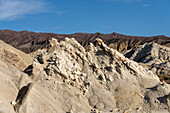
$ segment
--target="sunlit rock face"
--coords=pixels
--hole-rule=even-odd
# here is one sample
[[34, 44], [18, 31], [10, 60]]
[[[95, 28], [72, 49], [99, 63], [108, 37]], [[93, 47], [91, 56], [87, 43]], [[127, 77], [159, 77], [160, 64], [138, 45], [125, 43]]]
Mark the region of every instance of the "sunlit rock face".
[[[65, 38], [65, 40], [60, 42], [55, 39], [50, 39], [50, 48], [48, 49], [39, 50], [35, 53], [32, 65], [25, 69], [24, 73], [17, 71], [17, 73], [13, 73], [14, 75], [4, 73], [0, 73], [5, 79], [0, 78], [3, 81], [10, 81], [13, 86], [15, 90], [11, 93], [12, 89], [8, 89], [9, 85], [7, 82], [4, 82], [7, 87], [3, 88], [0, 90], [3, 95], [1, 95], [0, 99], [10, 93], [10, 99], [3, 100], [2, 105], [5, 107], [0, 107], [0, 111], [7, 112], [4, 108], [8, 109], [12, 112], [16, 112], [23, 113], [27, 112], [40, 113], [54, 112], [57, 113], [67, 113], [65, 112], [74, 113], [88, 113], [92, 112], [96, 113], [101, 112], [109, 112], [120, 113], [125, 112], [134, 113], [149, 112], [153, 111], [168, 112], [169, 106], [169, 85], [164, 82], [160, 82], [158, 77], [150, 71], [140, 65], [136, 62], [130, 60], [116, 50], [109, 47], [100, 39], [96, 39], [93, 44], [91, 43], [85, 48], [78, 43], [74, 38]], [[2, 68], [1, 72], [5, 70], [10, 73], [13, 70], [2, 64], [0, 69]], [[11, 76], [18, 78], [15, 81], [11, 80]]]
[[22, 71], [24, 71], [25, 68], [29, 66], [32, 62], [32, 57], [29, 55], [19, 50], [18, 50], [11, 46], [7, 44], [0, 40], [0, 59], [9, 64], [11, 64], [18, 69]]

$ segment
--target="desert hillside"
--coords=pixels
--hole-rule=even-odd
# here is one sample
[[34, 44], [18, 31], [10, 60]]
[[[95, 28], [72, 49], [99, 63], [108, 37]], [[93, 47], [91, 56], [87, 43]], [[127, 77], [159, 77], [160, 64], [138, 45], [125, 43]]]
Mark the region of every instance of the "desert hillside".
[[[168, 113], [170, 105], [169, 95], [170, 91], [170, 85], [164, 82], [161, 82], [156, 74], [134, 61], [127, 58], [116, 50], [112, 49], [99, 38], [95, 39], [93, 43], [89, 43], [85, 48], [73, 38], [65, 38], [61, 42], [53, 38], [49, 42], [49, 47], [47, 48], [37, 50], [34, 54], [33, 62], [24, 71], [20, 71], [14, 65], [7, 62], [0, 56], [0, 74], [1, 86], [5, 86], [0, 88], [0, 100], [1, 104], [0, 108], [0, 112], [9, 113], [23, 113], [27, 112], [38, 113], [97, 113], [101, 112], [126, 113], [140, 113], [144, 112], [148, 113], [153, 112]], [[18, 54], [19, 57], [24, 55]], [[27, 59], [28, 57], [23, 57]]]
[[170, 76], [170, 48], [168, 47], [162, 46], [156, 43], [152, 42], [150, 43], [146, 43], [142, 45], [140, 45], [137, 47], [129, 50], [124, 53], [126, 57], [139, 63], [143, 63], [146, 67], [159, 76], [162, 75], [166, 75]]
[[32, 62], [33, 58], [29, 55], [9, 45], [0, 40], [0, 59], [9, 64], [11, 64], [17, 68], [18, 69], [22, 71], [24, 71], [26, 67], [27, 68]]

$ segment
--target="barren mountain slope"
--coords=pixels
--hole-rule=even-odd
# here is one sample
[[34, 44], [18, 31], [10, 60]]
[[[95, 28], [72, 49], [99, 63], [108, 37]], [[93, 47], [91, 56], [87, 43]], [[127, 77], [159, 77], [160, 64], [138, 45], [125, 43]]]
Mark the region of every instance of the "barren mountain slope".
[[39, 113], [67, 113], [65, 112], [83, 113], [98, 112], [96, 111], [106, 112], [123, 113], [121, 112], [135, 113], [148, 112], [152, 111], [167, 112], [170, 104], [169, 99], [170, 86], [168, 84], [160, 82], [158, 77], [151, 72], [141, 66], [137, 63], [124, 57], [123, 55], [104, 44], [102, 40], [98, 39], [93, 44], [91, 43], [86, 49], [82, 46], [74, 39], [65, 38], [65, 41], [58, 42], [58, 41], [54, 39], [50, 42], [52, 48], [37, 51], [37, 52], [32, 65], [28, 67], [25, 71], [28, 75], [25, 74], [10, 67], [0, 60], [0, 76], [1, 84], [5, 86], [0, 88], [0, 103], [1, 101], [0, 111], [7, 113], [17, 112], [22, 113], [28, 112]]
[[169, 75], [170, 77], [170, 49], [169, 47], [165, 47], [155, 43], [149, 43], [147, 44], [141, 45], [126, 52], [125, 55], [126, 57], [130, 58], [130, 59], [140, 63], [144, 63], [145, 65], [149, 65], [150, 71], [151, 69], [154, 73], [158, 74]]
[[52, 38], [55, 38], [59, 40], [64, 40], [65, 37], [69, 37], [70, 38], [74, 37], [81, 45], [85, 46], [89, 44], [90, 42], [94, 42], [96, 38], [99, 38], [103, 40], [108, 46], [113, 48], [119, 51], [120, 52], [125, 51], [138, 46], [139, 45], [150, 42], [153, 42], [170, 47], [170, 38], [165, 36], [144, 37], [134, 36], [130, 36], [122, 35], [117, 33], [107, 34], [96, 33], [92, 34], [88, 33], [78, 33], [67, 35], [62, 34], [46, 33], [39, 33], [24, 31], [16, 32], [18, 31], [6, 30], [0, 30], [0, 39], [9, 44], [27, 53], [33, 52], [34, 51], [40, 48], [47, 47], [45, 46], [49, 44], [49, 40]]

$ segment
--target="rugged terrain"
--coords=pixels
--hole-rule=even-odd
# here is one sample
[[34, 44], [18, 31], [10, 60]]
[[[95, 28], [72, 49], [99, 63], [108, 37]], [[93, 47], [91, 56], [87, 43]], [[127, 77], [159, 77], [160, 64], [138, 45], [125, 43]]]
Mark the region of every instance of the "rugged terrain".
[[[56, 40], [60, 41], [65, 39], [65, 37], [71, 38], [74, 37], [83, 47], [87, 47], [90, 43], [94, 43], [97, 38], [102, 39], [106, 45], [107, 44], [110, 47], [117, 50], [119, 52], [123, 53], [125, 56], [134, 60], [147, 68], [151, 70], [163, 79], [165, 79], [170, 80], [170, 76], [169, 67], [166, 66], [169, 65], [169, 60], [163, 61], [162, 62], [159, 58], [165, 57], [169, 58], [169, 51], [163, 51], [165, 50], [164, 49], [160, 49], [158, 50], [157, 46], [161, 48], [164, 46], [166, 48], [167, 46], [167, 50], [170, 46], [170, 37], [162, 36], [164, 35], [148, 37], [136, 36], [128, 36], [116, 33], [107, 34], [95, 33], [78, 33], [67, 35], [63, 34], [45, 33], [40, 33], [24, 31], [16, 32], [18, 31], [6, 30], [0, 30], [0, 39], [18, 49], [26, 53], [30, 53], [31, 55], [39, 49], [46, 48], [47, 50], [50, 46], [49, 41], [53, 38], [58, 39]], [[153, 42], [155, 46], [149, 45], [147, 45]], [[155, 51], [159, 53], [154, 53], [150, 51]], [[154, 56], [155, 57], [154, 55], [158, 56], [155, 60]], [[152, 53], [154, 54], [149, 54]], [[139, 56], [134, 56], [137, 55]], [[142, 55], [142, 60], [141, 58]], [[150, 61], [147, 60], [149, 59]]]
[[92, 43], [98, 38], [102, 39], [108, 46], [119, 51], [120, 52], [125, 52], [125, 51], [146, 43], [153, 42], [169, 47], [170, 47], [170, 37], [162, 36], [164, 35], [158, 36], [149, 37], [135, 36], [128, 36], [116, 33], [107, 34], [95, 33], [78, 33], [67, 35], [63, 34], [45, 33], [40, 33], [24, 31], [16, 32], [18, 31], [6, 30], [0, 30], [0, 40], [2, 40], [8, 44], [12, 45], [14, 47], [19, 49], [26, 53], [30, 53], [39, 49], [40, 48], [48, 47], [49, 41], [51, 38], [55, 38], [59, 40], [64, 40], [65, 37], [73, 38], [74, 37], [81, 45], [86, 46], [90, 43]]
[[159, 75], [159, 74], [166, 75], [170, 75], [170, 48], [168, 47], [162, 46], [156, 43], [147, 43], [149, 44], [145, 43], [147, 44], [141, 45], [139, 46], [128, 51], [127, 51], [124, 53], [127, 58], [131, 58], [130, 59], [140, 63], [143, 63], [148, 66], [149, 69], [153, 72]]
[[141, 45], [139, 46], [128, 51], [127, 51], [124, 53], [126, 57], [130, 58], [130, 59], [140, 63], [144, 63], [145, 65], [149, 66], [149, 69], [153, 71], [155, 73], [159, 75], [161, 74], [164, 75], [170, 75], [170, 48], [168, 47], [162, 46], [156, 43], [147, 43], [143, 45]]
[[49, 40], [48, 44], [49, 44], [48, 48], [37, 50], [34, 54], [34, 58], [32, 64], [25, 69], [24, 72], [19, 71], [16, 65], [16, 69], [12, 64], [4, 62], [3, 58], [0, 58], [0, 69], [1, 83], [0, 92], [0, 112], [9, 113], [13, 113], [17, 112], [22, 113], [28, 112], [37, 113], [80, 113], [78, 112], [85, 113], [111, 112], [118, 113], [140, 113], [144, 112], [148, 113], [157, 111], [161, 113], [168, 112], [170, 105], [169, 95], [170, 91], [170, 85], [160, 81], [157, 75], [140, 65], [136, 62], [124, 57], [124, 55], [106, 45], [101, 39], [95, 39], [93, 43], [91, 43], [84, 47], [73, 38], [65, 38], [64, 41], [58, 41], [54, 39]]

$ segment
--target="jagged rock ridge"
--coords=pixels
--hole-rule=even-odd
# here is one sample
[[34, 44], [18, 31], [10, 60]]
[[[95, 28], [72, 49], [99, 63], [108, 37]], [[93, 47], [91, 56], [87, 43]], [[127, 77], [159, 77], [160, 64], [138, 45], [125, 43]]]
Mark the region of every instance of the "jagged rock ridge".
[[[158, 77], [148, 70], [137, 63], [124, 57], [121, 53], [107, 46], [102, 40], [98, 39], [85, 48], [82, 46], [74, 39], [65, 38], [65, 41], [58, 41], [53, 38], [50, 42], [51, 48], [37, 51], [33, 62], [31, 68], [27, 68], [25, 71], [28, 75], [10, 68], [2, 61], [0, 60], [1, 64], [0, 73], [3, 77], [2, 82], [6, 87], [0, 90], [2, 95], [0, 97], [3, 106], [0, 107], [0, 111], [5, 112], [16, 112], [23, 113], [27, 112], [40, 113], [53, 112], [57, 113], [72, 112], [76, 113], [81, 112], [87, 113], [88, 112], [112, 112], [116, 113], [129, 112], [135, 113], [156, 111], [165, 112], [169, 109], [169, 85], [165, 83], [160, 82]], [[16, 90], [5, 90], [9, 88], [8, 87]], [[12, 96], [7, 99], [7, 94]], [[13, 87], [9, 87], [11, 83]], [[11, 74], [13, 70], [15, 73]], [[8, 104], [11, 102], [12, 105]], [[9, 81], [8, 83], [4, 81]]]

